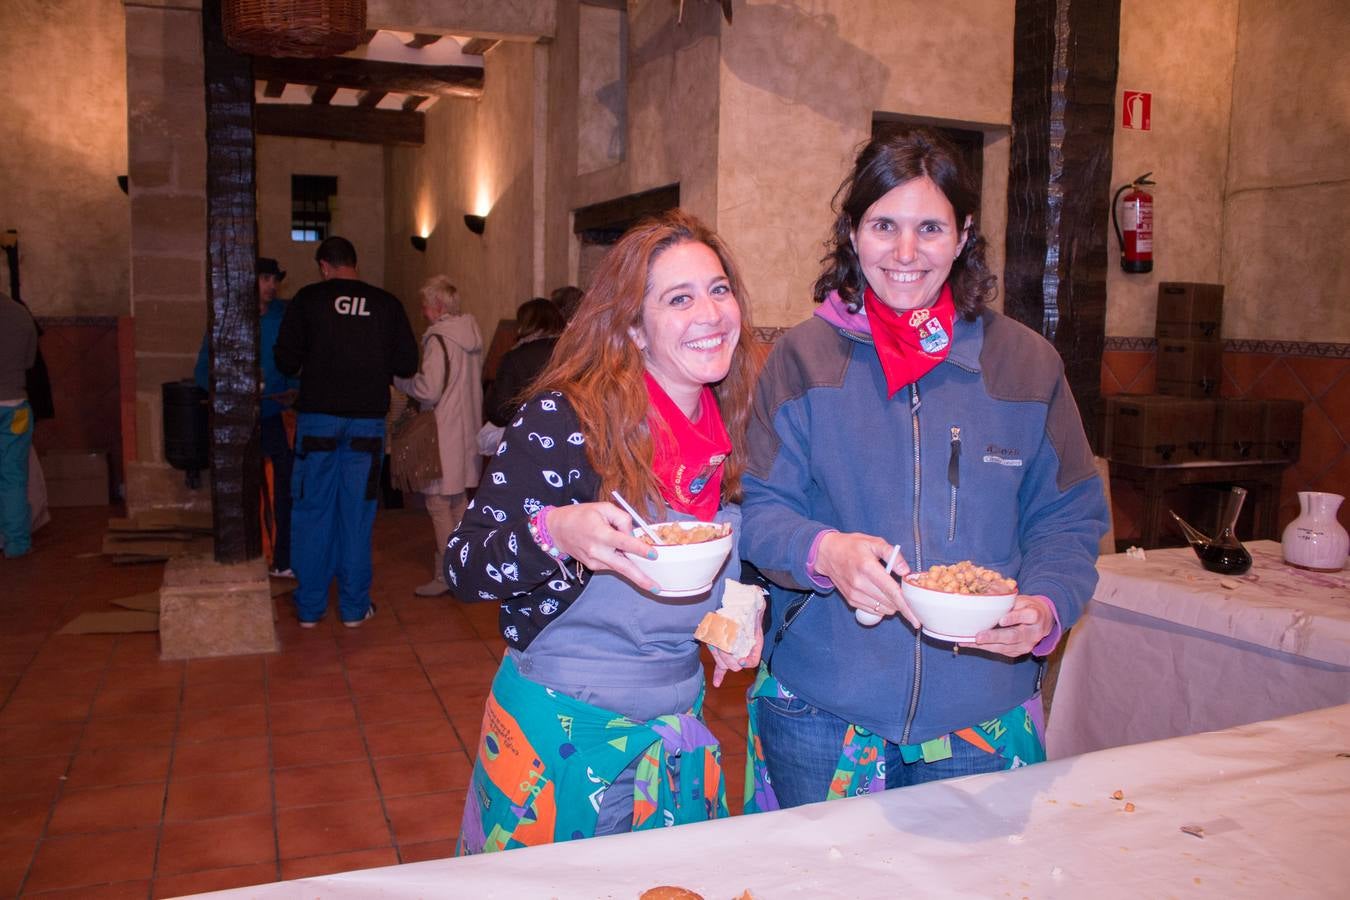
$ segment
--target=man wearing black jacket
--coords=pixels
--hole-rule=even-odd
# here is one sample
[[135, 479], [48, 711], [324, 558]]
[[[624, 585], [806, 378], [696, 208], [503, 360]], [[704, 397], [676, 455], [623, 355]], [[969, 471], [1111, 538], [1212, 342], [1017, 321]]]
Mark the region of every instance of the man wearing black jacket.
[[326, 612], [328, 587], [335, 574], [338, 580], [340, 616], [347, 627], [358, 627], [375, 613], [369, 591], [372, 579], [371, 539], [383, 453], [384, 423], [392, 375], [410, 376], [417, 371], [420, 353], [406, 313], [397, 297], [358, 278], [356, 250], [348, 240], [334, 235], [321, 243], [315, 256], [323, 280], [302, 288], [290, 302], [273, 351], [280, 372], [300, 378], [295, 465], [292, 477], [292, 565], [298, 581], [294, 596], [301, 628], [313, 628]]

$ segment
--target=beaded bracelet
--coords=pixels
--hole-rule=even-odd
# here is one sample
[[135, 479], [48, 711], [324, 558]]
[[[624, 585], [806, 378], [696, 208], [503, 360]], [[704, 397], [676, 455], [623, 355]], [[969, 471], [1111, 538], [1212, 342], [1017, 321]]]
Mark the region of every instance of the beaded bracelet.
[[570, 559], [570, 555], [560, 550], [554, 543], [547, 529], [547, 515], [556, 507], [552, 506], [544, 506], [529, 521], [527, 526], [531, 537], [541, 550], [560, 562]]

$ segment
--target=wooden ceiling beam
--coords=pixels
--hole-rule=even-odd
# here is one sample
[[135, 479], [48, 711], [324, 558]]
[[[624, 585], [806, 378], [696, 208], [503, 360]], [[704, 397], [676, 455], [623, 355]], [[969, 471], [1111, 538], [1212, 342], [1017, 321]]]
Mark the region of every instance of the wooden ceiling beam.
[[372, 90], [364, 92], [359, 96], [357, 106], [364, 108], [374, 108], [387, 96], [387, 92], [383, 91]]
[[415, 111], [425, 102], [430, 98], [422, 95], [408, 95], [405, 99], [402, 105], [403, 110], [409, 112]]
[[481, 56], [494, 47], [500, 42], [496, 39], [484, 38], [472, 38], [463, 45], [461, 52], [465, 55], [474, 55]]
[[258, 104], [255, 108], [255, 126], [257, 134], [379, 144], [422, 146], [425, 138], [425, 117], [421, 113], [358, 107], [304, 106], [285, 104]]
[[435, 43], [443, 37], [439, 34], [415, 33], [412, 38], [404, 42], [405, 46], [411, 49], [420, 49]]
[[389, 93], [411, 93], [474, 97], [480, 96], [483, 82], [483, 70], [477, 67], [465, 66], [429, 66], [341, 57], [318, 59], [295, 58], [254, 57], [254, 77], [263, 80], [282, 80], [292, 83], [338, 88], [350, 88], [360, 91], [380, 90]]
[[311, 104], [319, 106], [325, 106], [329, 104], [335, 95], [338, 88], [335, 86], [317, 86], [314, 91], [311, 98]]
[[264, 96], [270, 98], [280, 98], [283, 94], [286, 86], [286, 82], [281, 80], [270, 80], [265, 83]]

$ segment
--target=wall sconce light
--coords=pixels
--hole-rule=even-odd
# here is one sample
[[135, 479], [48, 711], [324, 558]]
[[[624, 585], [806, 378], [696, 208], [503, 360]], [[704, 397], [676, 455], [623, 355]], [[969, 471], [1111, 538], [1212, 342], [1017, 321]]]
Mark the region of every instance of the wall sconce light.
[[417, 235], [412, 235], [410, 239], [411, 244], [414, 249], [420, 252], [425, 252], [427, 245], [427, 239], [425, 236]]
[[484, 233], [486, 221], [486, 216], [467, 214], [463, 217], [466, 228], [475, 234], [480, 235]]

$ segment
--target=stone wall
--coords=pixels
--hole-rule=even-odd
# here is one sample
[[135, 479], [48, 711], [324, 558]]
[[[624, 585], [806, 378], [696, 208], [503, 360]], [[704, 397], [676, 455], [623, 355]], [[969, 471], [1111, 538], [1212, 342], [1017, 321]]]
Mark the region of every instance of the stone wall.
[[[19, 232], [23, 297], [37, 316], [116, 316], [128, 313], [128, 198], [118, 189], [117, 176], [127, 174], [126, 30], [122, 0], [4, 0], [0, 5], [0, 120], [0, 230], [14, 229]], [[9, 272], [0, 256], [0, 291], [9, 292]]]
[[135, 371], [135, 418], [134, 427], [136, 456], [127, 464], [127, 506], [131, 515], [144, 508], [167, 506], [209, 508], [210, 494], [206, 486], [192, 492], [184, 486], [183, 477], [164, 462], [161, 400], [161, 383], [191, 376], [206, 321], [205, 256], [206, 239], [205, 124], [201, 16], [189, 1], [171, 6], [158, 0], [126, 2], [127, 80], [131, 224], [131, 310], [134, 321]]

